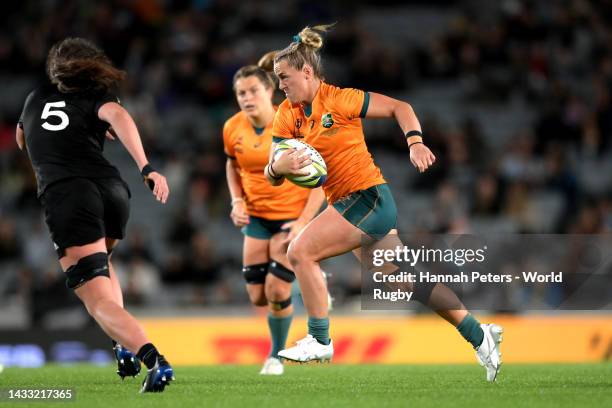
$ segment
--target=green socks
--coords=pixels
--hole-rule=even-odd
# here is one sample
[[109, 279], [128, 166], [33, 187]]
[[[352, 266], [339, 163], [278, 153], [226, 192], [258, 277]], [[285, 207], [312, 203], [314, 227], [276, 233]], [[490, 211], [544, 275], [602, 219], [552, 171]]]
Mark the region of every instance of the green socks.
[[482, 343], [484, 338], [484, 333], [481, 327], [479, 322], [470, 314], [468, 314], [457, 327], [457, 329], [464, 338], [475, 348], [479, 347]]
[[292, 315], [285, 317], [277, 317], [270, 314], [268, 316], [268, 323], [270, 331], [272, 343], [272, 349], [271, 347], [270, 357], [278, 358], [278, 352], [284, 349], [292, 319]]
[[320, 344], [327, 345], [330, 343], [329, 332], [329, 318], [318, 318], [308, 317], [308, 333], [314, 337]]

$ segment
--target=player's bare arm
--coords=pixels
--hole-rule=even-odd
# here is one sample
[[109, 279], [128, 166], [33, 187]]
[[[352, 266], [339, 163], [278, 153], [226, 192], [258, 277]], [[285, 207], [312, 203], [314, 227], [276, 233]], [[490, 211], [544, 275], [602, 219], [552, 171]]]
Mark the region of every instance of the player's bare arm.
[[370, 93], [370, 100], [366, 117], [369, 118], [395, 118], [403, 132], [407, 137], [407, 142], [410, 152], [410, 158], [412, 163], [421, 173], [428, 169], [436, 160], [435, 156], [427, 146], [423, 142], [421, 134], [421, 126], [411, 105], [406, 102], [402, 101], [377, 93]]
[[150, 167], [151, 171], [146, 171], [148, 162], [136, 125], [130, 115], [122, 106], [115, 102], [108, 102], [101, 106], [98, 112], [98, 117], [102, 120], [110, 124], [118, 138], [126, 148], [136, 163], [141, 172], [145, 171], [144, 177], [146, 182], [152, 190], [157, 200], [165, 204], [169, 195], [169, 188], [165, 177]]
[[24, 150], [25, 144], [25, 135], [23, 130], [19, 124], [18, 124], [16, 128], [16, 142], [20, 150]]

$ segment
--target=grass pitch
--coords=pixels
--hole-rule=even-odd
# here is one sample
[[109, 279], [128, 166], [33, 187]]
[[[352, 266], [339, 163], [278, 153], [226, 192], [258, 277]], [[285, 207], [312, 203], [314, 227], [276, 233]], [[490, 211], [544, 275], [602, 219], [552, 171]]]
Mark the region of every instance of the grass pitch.
[[[496, 383], [486, 383], [484, 370], [475, 364], [471, 365], [287, 365], [285, 375], [280, 377], [264, 377], [258, 375], [259, 366], [245, 366], [175, 367], [177, 381], [160, 394], [137, 394], [143, 376], [120, 380], [111, 366], [99, 367], [88, 365], [61, 366], [51, 365], [38, 369], [7, 368], [0, 376], [0, 387], [5, 391], [12, 388], [74, 388], [76, 396], [72, 402], [53, 402], [51, 406], [90, 407], [215, 407], [265, 408], [296, 407], [369, 407], [471, 407], [479, 406], [500, 407], [612, 407], [612, 363], [593, 364], [504, 365]], [[44, 402], [17, 402], [4, 399], [0, 406], [41, 407]]]

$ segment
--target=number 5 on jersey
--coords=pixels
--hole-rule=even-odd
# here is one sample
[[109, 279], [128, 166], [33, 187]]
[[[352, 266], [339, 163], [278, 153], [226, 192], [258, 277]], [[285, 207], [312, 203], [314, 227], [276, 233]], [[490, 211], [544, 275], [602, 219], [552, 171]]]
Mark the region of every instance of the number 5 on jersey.
[[43, 111], [41, 115], [41, 119], [46, 119], [51, 116], [55, 116], [60, 118], [61, 122], [55, 125], [47, 122], [42, 123], [42, 127], [47, 130], [52, 131], [59, 131], [65, 129], [69, 124], [69, 120], [68, 115], [64, 112], [60, 110], [51, 110], [51, 108], [64, 108], [66, 105], [65, 101], [59, 101], [57, 102], [49, 102], [45, 104]]

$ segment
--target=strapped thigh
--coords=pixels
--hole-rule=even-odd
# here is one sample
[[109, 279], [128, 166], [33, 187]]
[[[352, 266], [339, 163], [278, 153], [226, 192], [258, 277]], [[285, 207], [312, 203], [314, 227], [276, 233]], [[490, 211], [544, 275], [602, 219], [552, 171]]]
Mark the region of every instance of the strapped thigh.
[[103, 276], [110, 278], [108, 263], [108, 257], [106, 253], [102, 252], [98, 252], [80, 259], [76, 264], [69, 267], [66, 271], [66, 286], [71, 289], [75, 289], [96, 277]]

